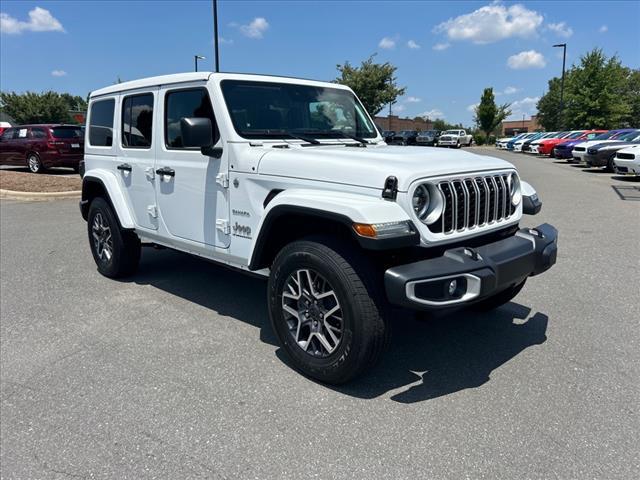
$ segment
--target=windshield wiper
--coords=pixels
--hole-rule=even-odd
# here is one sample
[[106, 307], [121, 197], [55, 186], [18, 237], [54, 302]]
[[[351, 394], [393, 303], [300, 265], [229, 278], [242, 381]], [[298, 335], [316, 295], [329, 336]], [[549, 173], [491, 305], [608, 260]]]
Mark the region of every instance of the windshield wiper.
[[279, 137], [286, 136], [304, 141], [310, 144], [317, 145], [321, 143], [314, 138], [310, 137], [306, 135], [296, 133], [290, 130], [282, 129], [252, 129], [250, 130], [243, 130], [239, 133], [242, 135], [265, 135], [271, 137]]
[[364, 146], [371, 144], [366, 140], [365, 139], [355, 135], [348, 134], [341, 130], [337, 130], [336, 133], [338, 133], [345, 138], [348, 138], [358, 142]]

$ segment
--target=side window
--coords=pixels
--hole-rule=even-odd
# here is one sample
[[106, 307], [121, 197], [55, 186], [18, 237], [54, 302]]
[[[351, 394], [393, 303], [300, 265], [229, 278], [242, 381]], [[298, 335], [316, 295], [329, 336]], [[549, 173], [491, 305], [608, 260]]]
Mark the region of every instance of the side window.
[[179, 149], [184, 148], [181, 135], [180, 122], [182, 118], [189, 117], [209, 118], [212, 124], [214, 143], [215, 144], [219, 138], [219, 134], [208, 93], [206, 89], [202, 88], [197, 88], [193, 89], [178, 90], [167, 92], [165, 99], [165, 143], [167, 148], [174, 149]]
[[32, 128], [31, 131], [31, 137], [35, 139], [42, 139], [47, 137], [45, 130], [42, 128], [36, 127], [38, 128]]
[[150, 148], [152, 143], [153, 117], [153, 108], [154, 98], [153, 94], [142, 94], [126, 97], [124, 99], [122, 109], [122, 146], [128, 148]]
[[2, 140], [5, 141], [13, 140], [16, 129], [8, 128], [10, 129], [6, 129], [2, 134]]
[[107, 99], [94, 102], [91, 106], [90, 113], [89, 136], [89, 143], [93, 146], [112, 146], [113, 142], [113, 129], [114, 117], [115, 99]]

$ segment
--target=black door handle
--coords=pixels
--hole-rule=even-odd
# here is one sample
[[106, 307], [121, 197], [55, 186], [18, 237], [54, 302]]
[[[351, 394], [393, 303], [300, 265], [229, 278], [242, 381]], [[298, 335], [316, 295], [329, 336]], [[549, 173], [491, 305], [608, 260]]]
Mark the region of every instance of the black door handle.
[[163, 167], [161, 168], [156, 170], [156, 174], [166, 176], [174, 177], [175, 175], [175, 170], [171, 168], [167, 167]]
[[131, 172], [132, 170], [132, 166], [126, 163], [124, 163], [117, 166], [117, 168], [118, 170]]

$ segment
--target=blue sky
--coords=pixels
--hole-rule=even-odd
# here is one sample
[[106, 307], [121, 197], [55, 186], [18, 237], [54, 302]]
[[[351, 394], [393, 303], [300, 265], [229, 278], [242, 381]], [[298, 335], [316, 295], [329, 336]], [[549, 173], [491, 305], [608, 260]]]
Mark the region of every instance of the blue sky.
[[[390, 61], [398, 67], [398, 82], [408, 90], [395, 109], [402, 116], [428, 115], [470, 125], [472, 120], [471, 106], [478, 101], [484, 87], [493, 86], [499, 102], [511, 102], [515, 119], [535, 112], [536, 98], [543, 94], [549, 78], [561, 72], [560, 49], [551, 48], [554, 43], [568, 43], [568, 65], [595, 46], [610, 54], [618, 54], [625, 65], [640, 69], [640, 1], [497, 2], [283, 1], [219, 1], [222, 71], [277, 74], [329, 80], [336, 77], [336, 64], [347, 60], [356, 64], [376, 52], [378, 61]], [[0, 86], [3, 91], [52, 90], [82, 95], [115, 82], [117, 76], [124, 80], [193, 70], [193, 54], [206, 55], [200, 69], [213, 69], [212, 14], [210, 1], [86, 1], [1, 1]]]

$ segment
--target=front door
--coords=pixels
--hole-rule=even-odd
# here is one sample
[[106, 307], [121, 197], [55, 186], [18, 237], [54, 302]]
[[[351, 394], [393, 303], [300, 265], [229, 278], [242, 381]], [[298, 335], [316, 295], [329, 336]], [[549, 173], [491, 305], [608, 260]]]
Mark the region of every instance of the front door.
[[117, 150], [118, 159], [115, 165], [116, 173], [123, 191], [133, 212], [137, 226], [154, 230], [158, 228], [158, 223], [155, 192], [155, 174], [154, 167], [156, 150], [161, 141], [155, 133], [161, 131], [153, 124], [157, 122], [158, 88], [153, 88], [130, 93], [121, 97], [118, 109], [120, 132]]
[[189, 86], [160, 88], [159, 100], [163, 137], [159, 143], [156, 155], [156, 194], [159, 213], [170, 235], [205, 245], [227, 248], [230, 243], [228, 219], [229, 215], [228, 190], [228, 163], [226, 150], [219, 159], [203, 155], [199, 149], [186, 148], [182, 146], [180, 123], [181, 118], [196, 117], [210, 118], [214, 129], [214, 141], [220, 142], [214, 114], [209, 94], [203, 83], [198, 82]]

